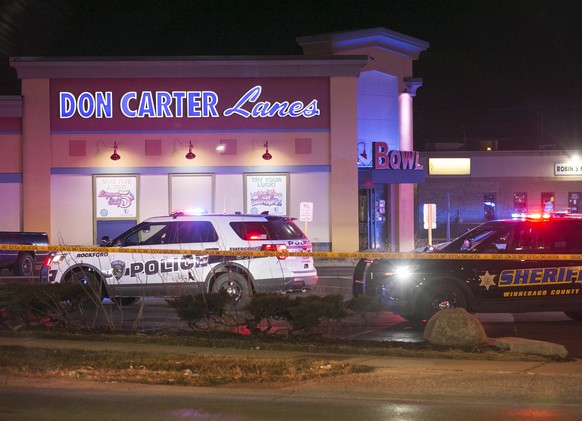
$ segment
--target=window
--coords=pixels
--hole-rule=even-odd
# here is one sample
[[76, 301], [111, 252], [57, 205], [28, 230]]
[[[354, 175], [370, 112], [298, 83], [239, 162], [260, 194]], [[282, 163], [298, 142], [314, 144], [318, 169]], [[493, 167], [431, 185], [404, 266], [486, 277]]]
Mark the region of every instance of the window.
[[491, 220], [495, 219], [496, 211], [495, 213], [496, 207], [496, 197], [495, 193], [484, 194], [484, 200], [483, 204], [484, 208], [484, 214], [485, 220]]
[[555, 209], [555, 196], [554, 192], [542, 192], [541, 195], [541, 208], [543, 213], [553, 213]]
[[218, 236], [211, 222], [207, 221], [184, 221], [178, 223], [178, 226], [176, 234], [175, 243], [206, 243], [218, 241]]
[[146, 245], [167, 244], [170, 240], [172, 236], [169, 232], [171, 231], [169, 224], [165, 223], [149, 224], [151, 223], [142, 223], [122, 237], [120, 237], [113, 242], [113, 246], [120, 246], [124, 247], [140, 245]]
[[508, 243], [511, 231], [509, 227], [493, 226], [487, 226], [474, 229], [444, 247], [441, 251], [449, 253], [464, 252], [495, 253], [505, 251]]
[[569, 192], [568, 195], [568, 209], [570, 213], [580, 213], [582, 210], [580, 206], [580, 200], [582, 197], [582, 193], [580, 192]]
[[527, 208], [527, 193], [523, 192], [516, 192], [513, 194], [514, 200], [514, 212], [518, 214], [527, 214], [528, 209]]
[[230, 225], [238, 236], [244, 240], [280, 240], [303, 239], [304, 235], [294, 222], [289, 220], [281, 219], [280, 220], [244, 222], [231, 222]]

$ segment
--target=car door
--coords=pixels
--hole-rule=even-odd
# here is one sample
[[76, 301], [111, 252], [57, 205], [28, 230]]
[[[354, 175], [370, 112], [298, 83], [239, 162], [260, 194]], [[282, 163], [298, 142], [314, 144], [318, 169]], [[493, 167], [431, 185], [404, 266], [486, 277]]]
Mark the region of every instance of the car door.
[[[181, 268], [180, 277], [176, 282], [199, 283], [204, 283], [210, 270], [210, 263], [221, 260], [220, 256], [214, 256], [211, 260], [209, 255], [205, 254], [196, 253], [196, 251], [210, 250], [214, 251], [219, 250], [219, 235], [213, 223], [208, 220], [192, 220], [188, 221], [178, 221], [176, 224], [176, 235], [174, 239], [174, 248], [184, 250], [184, 254], [175, 257], [179, 259]], [[195, 251], [191, 254], [189, 251]]]
[[[151, 293], [155, 290], [163, 290], [165, 285], [175, 283], [182, 275], [185, 270], [180, 263], [180, 257], [169, 254], [157, 253], [156, 249], [163, 250], [175, 245], [176, 224], [173, 220], [164, 222], [144, 222], [120, 236], [113, 242], [112, 246], [119, 246], [119, 252], [109, 253], [111, 269], [103, 268], [108, 283], [115, 293], [121, 295], [127, 295], [130, 290], [133, 295], [146, 295]], [[145, 252], [128, 252], [123, 249], [143, 249]]]

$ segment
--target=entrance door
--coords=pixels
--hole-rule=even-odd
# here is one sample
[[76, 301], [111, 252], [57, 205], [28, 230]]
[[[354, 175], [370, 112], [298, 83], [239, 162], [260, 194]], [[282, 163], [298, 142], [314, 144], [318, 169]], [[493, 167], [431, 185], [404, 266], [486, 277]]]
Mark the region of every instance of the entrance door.
[[385, 187], [379, 187], [368, 189], [359, 189], [359, 245], [360, 251], [367, 250], [385, 249], [387, 244], [387, 210], [388, 208], [386, 191]]

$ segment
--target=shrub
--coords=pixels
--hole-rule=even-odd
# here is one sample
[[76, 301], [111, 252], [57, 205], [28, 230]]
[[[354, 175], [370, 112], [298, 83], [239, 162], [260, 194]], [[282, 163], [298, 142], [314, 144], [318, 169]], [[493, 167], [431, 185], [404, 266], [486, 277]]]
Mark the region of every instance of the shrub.
[[225, 291], [217, 293], [203, 293], [192, 295], [185, 295], [165, 300], [169, 305], [175, 309], [180, 319], [188, 323], [188, 326], [193, 329], [199, 329], [208, 328], [215, 323], [220, 322], [225, 314], [225, 308], [228, 304], [232, 304], [232, 298]]
[[250, 302], [246, 305], [244, 309], [248, 314], [247, 318], [245, 323], [250, 332], [256, 334], [262, 331], [258, 326], [263, 320], [266, 324], [264, 331], [268, 334], [273, 328], [273, 320], [283, 320], [288, 321], [290, 318], [289, 309], [292, 305], [292, 301], [289, 296], [278, 293], [261, 293], [253, 296]]
[[87, 293], [81, 284], [7, 284], [0, 286], [0, 321], [4, 327], [16, 329], [24, 325], [28, 327], [34, 324], [55, 324], [66, 325], [69, 321], [71, 312], [75, 309], [76, 303], [80, 302]]
[[289, 321], [294, 330], [310, 332], [320, 324], [324, 320], [334, 320], [338, 321], [348, 316], [345, 303], [341, 295], [330, 295], [321, 297], [312, 294], [311, 296], [299, 297], [294, 301], [295, 305], [291, 306], [289, 310], [290, 317]]

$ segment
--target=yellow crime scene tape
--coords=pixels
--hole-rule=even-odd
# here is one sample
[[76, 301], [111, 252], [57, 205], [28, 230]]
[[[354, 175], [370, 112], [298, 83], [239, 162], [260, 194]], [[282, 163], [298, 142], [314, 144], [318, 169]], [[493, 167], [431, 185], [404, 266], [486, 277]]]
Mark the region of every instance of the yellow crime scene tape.
[[568, 261], [578, 260], [582, 261], [582, 254], [513, 254], [509, 253], [489, 254], [457, 253], [417, 253], [395, 252], [283, 252], [252, 250], [214, 250], [166, 249], [129, 247], [68, 246], [43, 246], [19, 244], [0, 244], [0, 250], [31, 251], [39, 251], [69, 253], [75, 252], [84, 253], [94, 253], [103, 255], [105, 253], [152, 254], [187, 255], [231, 256], [240, 257], [262, 257], [275, 256], [298, 257], [310, 257], [330, 259], [377, 259], [381, 258], [394, 259], [441, 260], [540, 260]]

